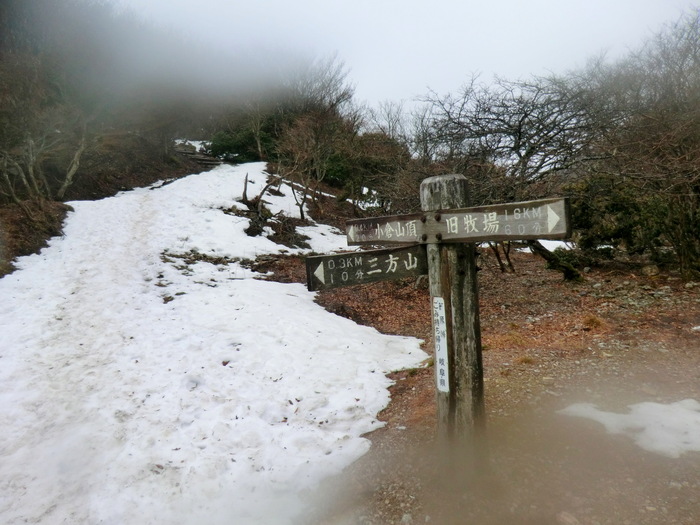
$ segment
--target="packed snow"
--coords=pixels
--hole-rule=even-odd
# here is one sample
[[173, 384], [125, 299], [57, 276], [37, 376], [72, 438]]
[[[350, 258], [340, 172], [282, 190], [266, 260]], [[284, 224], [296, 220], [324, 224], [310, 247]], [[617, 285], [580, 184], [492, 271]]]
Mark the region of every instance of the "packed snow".
[[645, 450], [673, 458], [677, 458], [687, 452], [700, 452], [700, 403], [692, 399], [686, 399], [674, 403], [666, 404], [647, 402], [631, 405], [629, 414], [620, 414], [601, 410], [591, 403], [580, 403], [569, 406], [560, 412], [565, 415], [585, 418], [600, 422], [610, 434], [620, 434], [630, 437], [637, 445]]
[[[264, 236], [250, 237], [244, 233], [248, 219], [221, 211], [237, 206], [248, 174], [248, 197], [256, 195], [267, 181], [264, 162], [233, 167], [226, 164], [211, 171], [94, 202], [72, 202], [62, 238], [54, 238], [40, 254], [19, 259], [17, 271], [0, 280], [0, 519], [1, 523], [202, 524], [287, 524], [303, 511], [302, 495], [367, 452], [370, 443], [362, 435], [382, 425], [375, 416], [389, 401], [387, 372], [420, 365], [427, 357], [416, 339], [387, 336], [324, 311], [302, 284], [269, 283], [240, 263], [260, 255], [304, 250], [279, 246]], [[314, 252], [347, 249], [345, 237], [325, 225], [301, 228]], [[299, 216], [289, 189], [282, 185], [283, 196], [264, 196], [271, 212]], [[183, 258], [188, 252], [226, 259], [228, 265]]]

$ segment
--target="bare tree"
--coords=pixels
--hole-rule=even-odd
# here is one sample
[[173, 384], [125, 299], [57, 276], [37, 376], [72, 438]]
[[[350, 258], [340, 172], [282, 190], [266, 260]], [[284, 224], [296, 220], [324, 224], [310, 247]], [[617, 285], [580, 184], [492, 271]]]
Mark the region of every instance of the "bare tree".
[[438, 152], [441, 148], [441, 138], [437, 135], [434, 123], [435, 117], [434, 111], [438, 108], [435, 104], [428, 102], [417, 106], [411, 111], [409, 125], [410, 147], [412, 155], [421, 165], [426, 166], [438, 160]]
[[297, 114], [320, 111], [327, 113], [343, 114], [345, 110], [351, 107], [354, 94], [354, 87], [348, 81], [348, 71], [345, 65], [336, 55], [308, 63], [300, 67], [291, 75], [285, 87], [286, 99], [283, 103], [289, 110]]
[[[317, 178], [319, 174], [314, 171], [314, 164], [321, 161], [316, 143], [312, 124], [304, 118], [299, 118], [286, 131], [279, 140], [277, 147], [277, 152], [280, 158], [279, 171], [285, 178], [291, 181], [291, 188], [302, 220], [305, 220], [305, 210], [314, 181], [320, 182], [322, 179]], [[320, 174], [326, 174], [323, 170]]]
[[376, 133], [380, 133], [394, 140], [403, 144], [408, 144], [407, 122], [408, 118], [403, 102], [383, 101], [376, 108], [372, 108], [367, 111], [367, 125], [369, 132]]
[[[700, 9], [695, 9], [682, 17], [678, 22], [659, 33], [637, 52], [612, 65], [597, 63], [588, 68], [582, 76], [588, 84], [598, 126], [594, 146], [599, 155], [597, 161], [587, 165], [591, 176], [583, 187], [587, 195], [597, 194], [597, 201], [586, 200], [585, 204], [600, 215], [609, 218], [606, 225], [592, 218], [588, 235], [592, 237], [589, 242], [595, 242], [596, 235], [613, 237], [629, 249], [646, 250], [663, 258], [663, 246], [672, 247], [680, 265], [681, 272], [687, 277], [700, 276]], [[606, 190], [595, 192], [596, 186]]]
[[591, 136], [589, 115], [581, 98], [581, 93], [559, 78], [552, 77], [518, 82], [499, 80], [492, 86], [479, 85], [475, 79], [463, 89], [459, 96], [432, 97], [435, 133], [441, 140], [440, 156], [449, 161], [471, 161], [475, 159], [482, 164], [491, 164], [504, 172], [509, 182], [502, 199], [517, 200], [532, 196], [533, 189], [542, 187], [533, 185], [559, 172], [569, 170], [587, 154]]
[[[434, 94], [427, 100], [432, 104], [432, 132], [439, 141], [433, 155], [453, 170], [463, 173], [470, 179], [474, 204], [486, 204], [496, 201], [516, 201], [540, 197], [561, 191], [561, 175], [570, 173], [577, 165], [589, 157], [592, 137], [592, 127], [585, 94], [563, 78], [549, 77], [516, 82], [499, 79], [492, 85], [479, 84], [474, 77], [457, 96], [438, 96]], [[557, 258], [536, 241], [531, 241], [532, 246], [537, 252], [550, 258]], [[506, 259], [507, 247], [500, 245]]]
[[[40, 57], [6, 53], [5, 58], [0, 65], [0, 82], [3, 88], [0, 94], [0, 120], [3, 124], [0, 134], [0, 194], [19, 204], [25, 199], [40, 201], [44, 199], [61, 198], [72, 182], [86, 147], [88, 121], [81, 108], [74, 104], [64, 90], [61, 81]], [[47, 174], [49, 164], [51, 169]]]
[[316, 63], [301, 71], [290, 82], [288, 96], [284, 106], [289, 122], [284, 127], [276, 147], [280, 170], [283, 174], [293, 177], [300, 184], [295, 195], [303, 219], [304, 207], [310, 198], [316, 203], [317, 190], [329, 173], [349, 150], [359, 131], [362, 119], [361, 113], [352, 103], [354, 88], [347, 83], [347, 69], [334, 56], [326, 60]]

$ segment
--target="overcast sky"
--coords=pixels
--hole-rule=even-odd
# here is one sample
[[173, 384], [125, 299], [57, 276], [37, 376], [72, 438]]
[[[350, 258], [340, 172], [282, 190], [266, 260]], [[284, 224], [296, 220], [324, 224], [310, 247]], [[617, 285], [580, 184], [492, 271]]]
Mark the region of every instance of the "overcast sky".
[[384, 100], [409, 100], [433, 90], [441, 94], [457, 91], [474, 73], [484, 82], [497, 75], [511, 80], [550, 73], [562, 73], [585, 65], [587, 59], [605, 51], [610, 58], [620, 57], [669, 23], [675, 22], [682, 14], [700, 5], [700, 0], [150, 0], [114, 0], [132, 8], [147, 18], [177, 29], [182, 28], [204, 41], [253, 58], [262, 49], [322, 58], [335, 54], [347, 65], [358, 100], [374, 104]]

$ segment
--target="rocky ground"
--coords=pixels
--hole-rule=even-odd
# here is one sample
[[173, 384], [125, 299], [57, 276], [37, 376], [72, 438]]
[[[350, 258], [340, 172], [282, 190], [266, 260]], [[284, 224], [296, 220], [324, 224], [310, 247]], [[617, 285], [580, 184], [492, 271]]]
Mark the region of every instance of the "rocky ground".
[[[436, 409], [432, 367], [395, 373], [391, 404], [380, 416], [386, 427], [367, 436], [372, 442], [370, 453], [311, 497], [318, 512], [302, 521], [321, 525], [434, 523], [441, 524], [695, 524], [700, 520], [700, 453], [687, 453], [676, 459], [641, 450], [628, 437], [608, 435], [600, 424], [557, 413], [574, 402], [592, 402], [607, 411], [626, 413], [628, 405], [646, 401], [669, 403], [688, 398], [700, 399], [700, 283], [687, 283], [671, 273], [644, 275], [640, 268], [610, 266], [590, 269], [583, 284], [569, 284], [530, 253], [515, 254], [516, 274], [502, 274], [488, 251], [480, 257], [480, 298], [487, 418], [484, 443], [440, 448], [436, 435]], [[432, 350], [429, 297], [426, 284], [409, 281], [371, 284], [317, 293], [317, 301], [331, 311], [386, 332], [423, 338], [427, 352]], [[294, 258], [264, 260], [263, 264], [280, 280], [304, 282], [303, 260]]]

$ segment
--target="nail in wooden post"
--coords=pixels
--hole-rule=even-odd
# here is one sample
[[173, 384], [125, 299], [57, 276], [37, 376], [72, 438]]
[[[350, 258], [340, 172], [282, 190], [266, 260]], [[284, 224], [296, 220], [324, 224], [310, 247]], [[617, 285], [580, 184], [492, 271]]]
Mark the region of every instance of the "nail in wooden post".
[[[475, 247], [473, 243], [456, 243], [442, 242], [436, 236], [428, 241], [427, 249], [430, 292], [433, 308], [433, 323], [436, 355], [435, 360], [438, 414], [438, 435], [450, 441], [477, 438], [476, 434], [484, 422], [484, 394], [480, 328], [476, 274]], [[420, 194], [422, 211], [434, 213], [434, 219], [439, 222], [441, 210], [464, 208], [469, 206], [469, 200], [467, 179], [458, 173], [427, 178], [421, 183]]]

